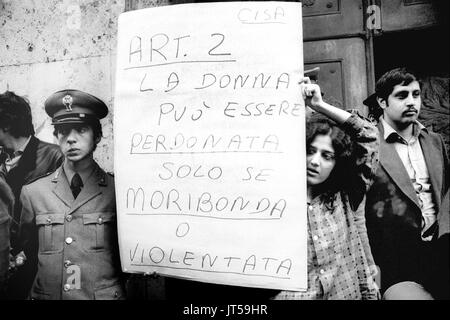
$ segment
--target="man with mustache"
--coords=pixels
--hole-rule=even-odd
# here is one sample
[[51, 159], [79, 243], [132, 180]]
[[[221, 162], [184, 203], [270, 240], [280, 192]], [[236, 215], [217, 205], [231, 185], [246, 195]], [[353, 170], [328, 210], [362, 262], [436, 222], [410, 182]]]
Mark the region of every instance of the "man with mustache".
[[38, 243], [38, 269], [30, 294], [30, 299], [43, 300], [114, 300], [124, 298], [124, 289], [119, 256], [116, 223], [116, 211], [114, 178], [103, 171], [93, 158], [93, 152], [103, 136], [100, 120], [107, 115], [108, 109], [105, 103], [96, 97], [82, 91], [66, 89], [55, 93], [45, 101], [45, 110], [52, 119], [54, 134], [65, 158], [63, 164], [54, 172], [23, 187], [20, 199], [22, 206], [20, 233], [21, 243], [26, 255], [34, 248], [33, 244]]
[[448, 200], [449, 178], [448, 158], [442, 137], [430, 131], [417, 121], [421, 106], [421, 88], [417, 77], [405, 68], [397, 68], [386, 73], [377, 81], [375, 94], [364, 101], [373, 117], [379, 117], [380, 151], [379, 155], [380, 161], [374, 182], [367, 195], [366, 210], [366, 220], [369, 239], [375, 261], [380, 270], [381, 288], [384, 299], [448, 299], [449, 285], [448, 245], [449, 237]]

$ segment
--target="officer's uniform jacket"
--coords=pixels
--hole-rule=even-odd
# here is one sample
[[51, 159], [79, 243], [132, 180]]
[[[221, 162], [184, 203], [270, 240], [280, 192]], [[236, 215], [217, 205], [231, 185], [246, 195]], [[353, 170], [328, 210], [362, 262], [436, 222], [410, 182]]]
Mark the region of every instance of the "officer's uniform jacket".
[[124, 297], [122, 284], [120, 278], [120, 264], [117, 240], [115, 191], [113, 177], [105, 173], [96, 163], [96, 168], [84, 184], [78, 197], [74, 200], [68, 180], [62, 167], [46, 177], [41, 178], [28, 185], [24, 186], [20, 198], [23, 205], [20, 236], [22, 245], [26, 253], [34, 241], [38, 241], [38, 271], [32, 287], [30, 295], [30, 299], [120, 299]]

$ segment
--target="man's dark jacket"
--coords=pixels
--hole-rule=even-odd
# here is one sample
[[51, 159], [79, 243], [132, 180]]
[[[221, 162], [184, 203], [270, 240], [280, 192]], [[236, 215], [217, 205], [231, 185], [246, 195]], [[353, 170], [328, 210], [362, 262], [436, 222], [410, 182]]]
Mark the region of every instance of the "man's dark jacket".
[[[6, 180], [12, 190], [16, 200], [13, 217], [11, 223], [11, 245], [13, 254], [19, 253], [14, 249], [17, 239], [20, 220], [21, 206], [19, 199], [20, 193], [23, 185], [27, 184], [36, 179], [47, 174], [55, 171], [63, 162], [63, 156], [60, 150], [59, 146], [42, 141], [37, 138], [32, 136], [21, 157], [17, 166], [11, 169], [6, 176]], [[35, 262], [37, 257], [27, 257], [29, 259], [24, 266], [9, 279], [8, 290], [8, 298], [13, 299], [25, 299], [31, 286], [36, 270]]]
[[436, 207], [438, 225], [434, 233], [433, 241], [425, 242], [421, 240], [421, 225], [422, 217], [420, 205], [411, 181], [407, 172], [393, 144], [384, 141], [384, 131], [381, 122], [378, 124], [380, 137], [379, 164], [374, 182], [367, 194], [366, 207], [366, 220], [369, 239], [375, 262], [380, 268], [381, 288], [383, 292], [390, 286], [401, 281], [414, 281], [422, 284], [428, 290], [437, 296], [448, 295], [448, 282], [442, 287], [442, 280], [448, 279], [449, 218], [448, 203], [449, 175], [449, 163], [442, 136], [427, 130], [421, 130], [419, 140], [431, 181], [433, 197]]
[[5, 181], [3, 176], [0, 176], [0, 300], [5, 299], [6, 283], [8, 273], [9, 261], [10, 239], [10, 221], [14, 206], [14, 197], [10, 188]]

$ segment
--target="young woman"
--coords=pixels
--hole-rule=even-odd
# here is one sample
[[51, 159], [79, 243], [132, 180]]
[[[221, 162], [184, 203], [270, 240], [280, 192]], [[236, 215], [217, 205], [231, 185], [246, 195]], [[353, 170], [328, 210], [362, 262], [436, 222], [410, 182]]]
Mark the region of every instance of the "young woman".
[[351, 113], [328, 104], [322, 100], [320, 87], [305, 78], [300, 86], [306, 105], [314, 110], [308, 122], [306, 131], [307, 147], [308, 253], [308, 290], [304, 292], [281, 291], [274, 299], [378, 299], [378, 290], [373, 278], [376, 269], [371, 252], [366, 231], [364, 209], [365, 193], [371, 183], [378, 157], [378, 132], [373, 124], [356, 113]]

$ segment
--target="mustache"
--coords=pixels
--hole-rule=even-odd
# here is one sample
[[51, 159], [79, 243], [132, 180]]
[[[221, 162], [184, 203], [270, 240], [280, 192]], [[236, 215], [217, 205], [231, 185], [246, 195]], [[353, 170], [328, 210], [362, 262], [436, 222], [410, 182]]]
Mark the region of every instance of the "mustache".
[[403, 114], [410, 113], [408, 112], [413, 112], [418, 113], [418, 110], [415, 108], [409, 108], [409, 109], [404, 111]]

